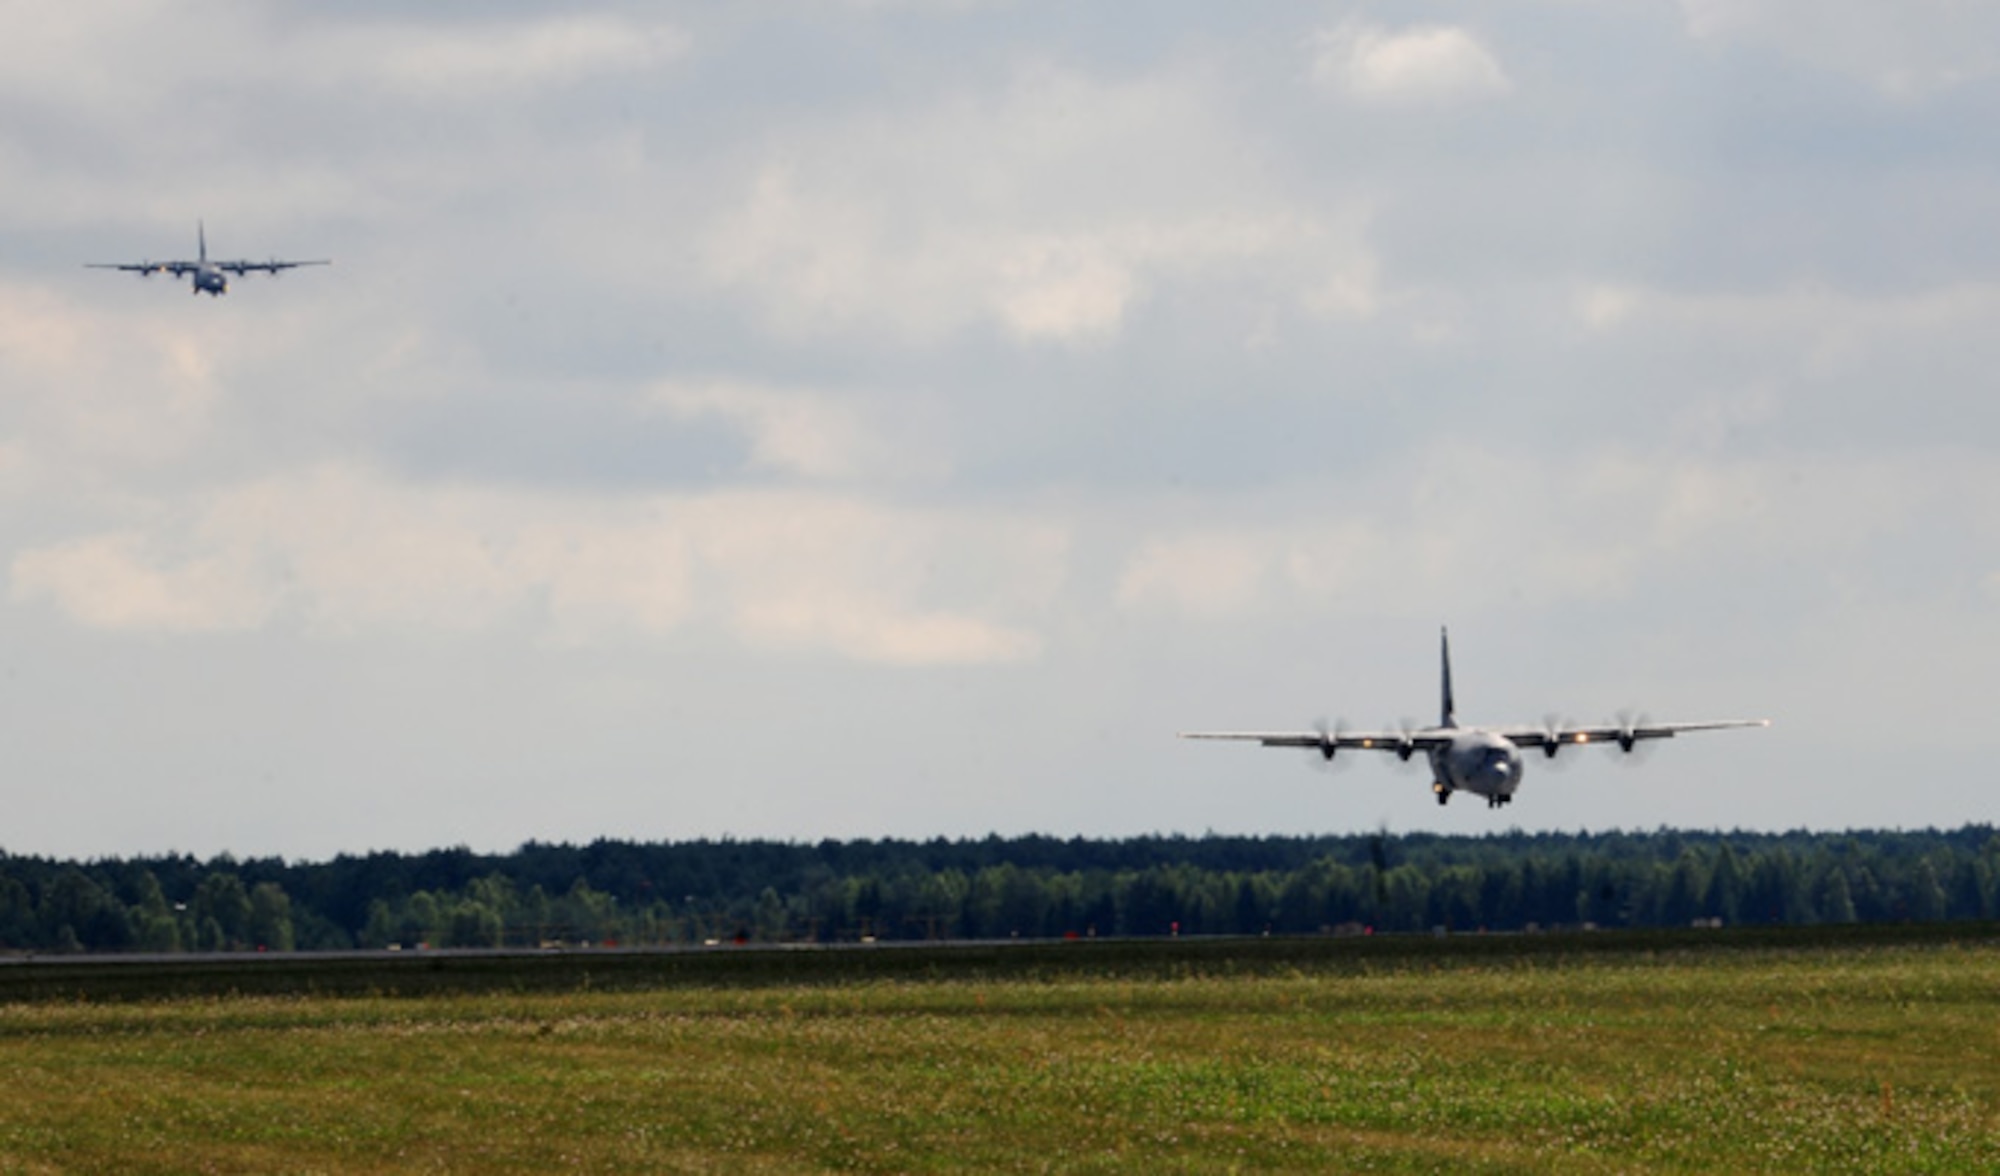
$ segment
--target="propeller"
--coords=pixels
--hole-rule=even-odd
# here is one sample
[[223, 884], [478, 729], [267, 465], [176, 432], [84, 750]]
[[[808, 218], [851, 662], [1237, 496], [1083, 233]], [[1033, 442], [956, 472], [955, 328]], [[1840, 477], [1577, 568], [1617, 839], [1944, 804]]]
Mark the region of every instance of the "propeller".
[[1312, 724], [1312, 729], [1320, 736], [1320, 743], [1316, 746], [1306, 748], [1308, 764], [1319, 771], [1330, 772], [1348, 765], [1352, 759], [1336, 759], [1337, 739], [1347, 730], [1347, 724], [1342, 720], [1335, 720], [1331, 725], [1323, 717]]
[[1618, 758], [1623, 762], [1635, 765], [1649, 758], [1652, 750], [1650, 744], [1654, 741], [1638, 738], [1636, 730], [1649, 724], [1649, 717], [1644, 713], [1627, 708], [1619, 711], [1613, 725], [1619, 729], [1613, 740], [1622, 753]]
[[1573, 761], [1573, 757], [1562, 757], [1558, 754], [1563, 746], [1576, 746], [1577, 740], [1574, 730], [1578, 725], [1573, 719], [1551, 713], [1544, 716], [1543, 730], [1546, 737], [1541, 749], [1549, 768], [1556, 769], [1565, 768]]
[[1394, 752], [1400, 764], [1409, 765], [1417, 749], [1411, 735], [1418, 727], [1417, 721], [1406, 716], [1394, 723], [1384, 724], [1385, 728], [1396, 731], [1398, 736]]

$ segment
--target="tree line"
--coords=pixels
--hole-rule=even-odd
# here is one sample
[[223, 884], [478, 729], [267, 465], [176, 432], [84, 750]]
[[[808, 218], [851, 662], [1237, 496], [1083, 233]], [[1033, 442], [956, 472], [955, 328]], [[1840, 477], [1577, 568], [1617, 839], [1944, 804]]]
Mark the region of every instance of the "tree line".
[[177, 855], [77, 862], [0, 853], [0, 950], [146, 952], [705, 943], [709, 941], [824, 942], [888, 939], [1342, 933], [2000, 919], [2000, 834], [1985, 824], [1955, 830], [1752, 833], [1691, 832], [1284, 837], [1158, 836], [1103, 840], [1035, 836], [957, 840], [597, 842], [582, 846], [531, 842], [506, 855], [458, 849], [342, 856], [318, 863]]

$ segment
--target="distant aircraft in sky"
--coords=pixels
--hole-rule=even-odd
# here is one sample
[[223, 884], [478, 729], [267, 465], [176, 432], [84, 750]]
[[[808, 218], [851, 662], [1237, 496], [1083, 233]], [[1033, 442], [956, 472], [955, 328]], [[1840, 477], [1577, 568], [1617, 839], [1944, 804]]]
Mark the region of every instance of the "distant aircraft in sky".
[[1431, 786], [1440, 806], [1459, 790], [1486, 797], [1489, 808], [1509, 805], [1525, 771], [1521, 748], [1537, 747], [1552, 761], [1562, 747], [1597, 743], [1617, 745], [1627, 755], [1642, 742], [1670, 738], [1682, 732], [1732, 728], [1769, 726], [1769, 719], [1654, 723], [1631, 719], [1604, 725], [1569, 725], [1552, 720], [1540, 726], [1460, 727], [1456, 721], [1447, 633], [1441, 630], [1442, 672], [1442, 712], [1439, 726], [1389, 731], [1357, 731], [1321, 728], [1310, 732], [1183, 732], [1181, 738], [1255, 741], [1266, 747], [1308, 748], [1331, 762], [1340, 748], [1394, 752], [1405, 763], [1421, 750], [1429, 760], [1434, 778]]
[[204, 226], [198, 221], [198, 258], [194, 261], [177, 260], [173, 261], [130, 263], [87, 263], [86, 268], [100, 268], [134, 272], [146, 277], [158, 272], [169, 272], [175, 277], [191, 276], [191, 293], [197, 294], [205, 292], [213, 296], [220, 296], [228, 291], [228, 274], [242, 275], [254, 271], [266, 272], [274, 275], [283, 270], [304, 266], [331, 265], [331, 260], [294, 261], [273, 259], [261, 262], [245, 260], [212, 261], [207, 258]]

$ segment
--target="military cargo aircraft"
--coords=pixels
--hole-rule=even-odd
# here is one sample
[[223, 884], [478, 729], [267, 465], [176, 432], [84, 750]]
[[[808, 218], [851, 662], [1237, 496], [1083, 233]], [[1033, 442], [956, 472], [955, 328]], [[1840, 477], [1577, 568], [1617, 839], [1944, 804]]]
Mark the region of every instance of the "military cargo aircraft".
[[1428, 759], [1433, 775], [1432, 789], [1441, 806], [1458, 790], [1483, 796], [1491, 809], [1510, 804], [1524, 774], [1523, 748], [1539, 748], [1550, 761], [1565, 747], [1598, 744], [1614, 745], [1627, 755], [1643, 743], [1694, 731], [1769, 726], [1769, 719], [1653, 723], [1631, 717], [1601, 725], [1573, 725], [1551, 720], [1541, 725], [1460, 727], [1456, 719], [1447, 631], [1441, 631], [1442, 697], [1441, 722], [1434, 727], [1363, 731], [1324, 727], [1306, 732], [1183, 732], [1181, 738], [1255, 741], [1266, 747], [1307, 748], [1330, 762], [1341, 748], [1391, 752], [1407, 763], [1420, 750]]
[[297, 261], [273, 259], [262, 261], [239, 260], [211, 261], [206, 254], [205, 227], [198, 221], [198, 258], [192, 262], [183, 260], [131, 263], [87, 263], [85, 268], [100, 268], [134, 272], [148, 277], [157, 272], [167, 272], [177, 278], [188, 275], [191, 279], [191, 294], [207, 293], [213, 297], [227, 293], [229, 274], [241, 276], [249, 272], [265, 272], [274, 275], [283, 270], [305, 266], [330, 265], [331, 260], [311, 260]]

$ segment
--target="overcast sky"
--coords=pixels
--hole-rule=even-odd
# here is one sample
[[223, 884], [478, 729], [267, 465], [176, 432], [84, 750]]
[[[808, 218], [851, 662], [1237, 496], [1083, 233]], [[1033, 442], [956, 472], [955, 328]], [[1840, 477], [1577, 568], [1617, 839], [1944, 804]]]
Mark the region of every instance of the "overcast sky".
[[[0, 723], [7, 768], [0, 845], [15, 853], [290, 855], [540, 840], [1422, 830], [1955, 825], [1994, 818], [1991, 723], [2000, 683], [2000, 7], [1939, 0], [1649, 0], [1441, 4], [867, 2], [541, 5], [5, 1], [0, 12]], [[1296, 753], [1176, 741], [1176, 730], [1435, 720], [1438, 626], [1452, 625], [1461, 720], [1773, 717], [1773, 729], [1677, 739], [1630, 769], [1594, 749], [1557, 773], [1535, 758], [1513, 808], [1434, 804], [1422, 773], [1370, 758], [1325, 775]], [[333, 268], [236, 279], [225, 299], [80, 264], [191, 256], [198, 217], [220, 257], [333, 257]]]

